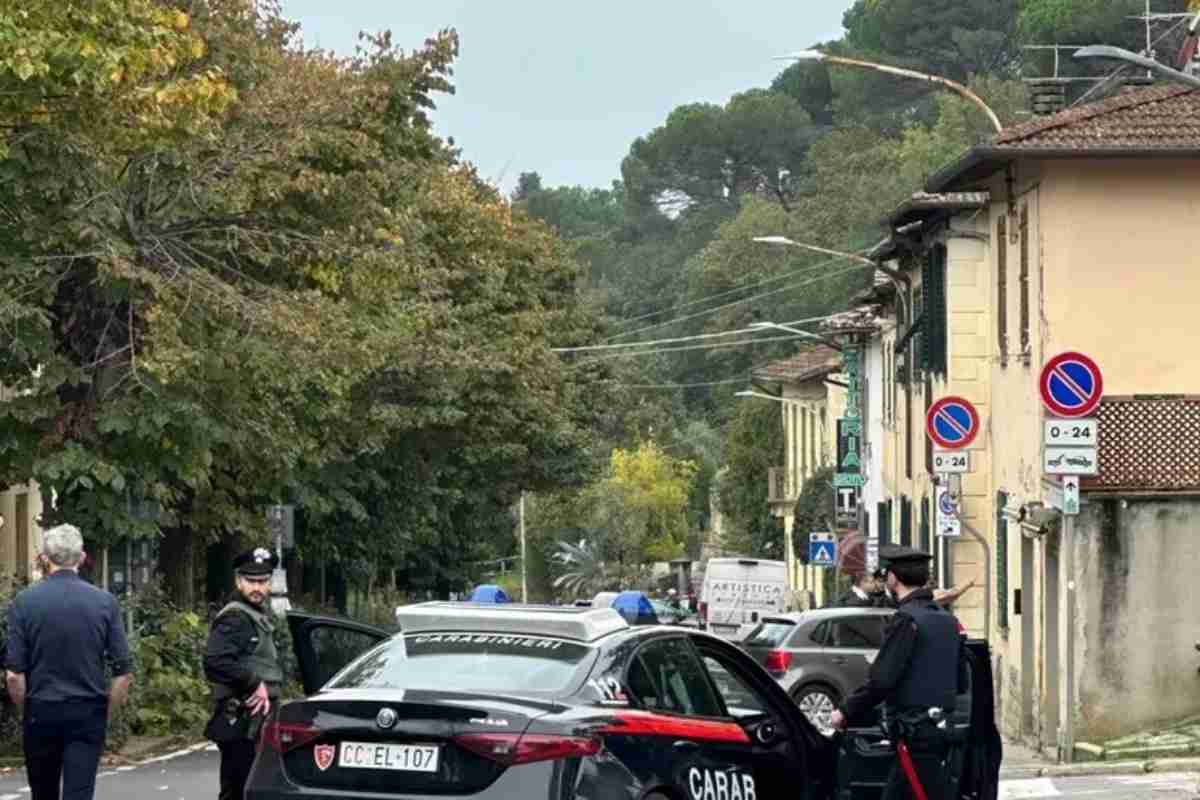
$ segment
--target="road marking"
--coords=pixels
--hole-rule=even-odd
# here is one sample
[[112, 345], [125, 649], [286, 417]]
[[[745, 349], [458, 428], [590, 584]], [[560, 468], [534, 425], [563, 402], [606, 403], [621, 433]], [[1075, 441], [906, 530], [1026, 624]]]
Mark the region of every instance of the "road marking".
[[1048, 778], [1035, 778], [1018, 780], [1002, 781], [999, 790], [998, 800], [1031, 800], [1035, 798], [1043, 798], [1058, 797], [1062, 794], [1054, 785], [1053, 781]]

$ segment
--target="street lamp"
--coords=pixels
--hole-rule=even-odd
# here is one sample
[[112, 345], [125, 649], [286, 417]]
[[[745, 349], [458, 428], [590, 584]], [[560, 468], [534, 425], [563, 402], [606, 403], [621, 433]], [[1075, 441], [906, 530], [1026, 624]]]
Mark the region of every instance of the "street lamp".
[[875, 262], [859, 254], [839, 251], [798, 242], [784, 236], [760, 236], [752, 238], [754, 242], [768, 244], [792, 246], [820, 253], [854, 260], [868, 265], [875, 266]]
[[786, 60], [809, 61], [855, 67], [935, 84], [950, 89], [975, 105], [986, 114], [997, 132], [1001, 132], [1003, 127], [997, 115], [980, 97], [963, 84], [943, 77], [926, 74], [912, 70], [829, 54], [815, 50], [806, 50], [780, 58]]
[[734, 397], [745, 398], [754, 398], [770, 400], [781, 403], [786, 402], [784, 398], [747, 390], [745, 391], [737, 392]]
[[818, 334], [802, 330], [778, 323], [764, 321], [751, 323], [748, 327], [752, 329], [764, 330], [767, 329], [779, 330], [819, 342], [839, 352], [844, 352], [844, 348], [839, 344], [832, 340]]
[[1200, 78], [1174, 69], [1151, 58], [1117, 47], [1102, 45], [1094, 45], [1079, 49], [1073, 54], [1074, 58], [1082, 60], [1097, 58], [1102, 58], [1122, 61], [1143, 68], [1168, 79], [1196, 88], [1200, 88]]

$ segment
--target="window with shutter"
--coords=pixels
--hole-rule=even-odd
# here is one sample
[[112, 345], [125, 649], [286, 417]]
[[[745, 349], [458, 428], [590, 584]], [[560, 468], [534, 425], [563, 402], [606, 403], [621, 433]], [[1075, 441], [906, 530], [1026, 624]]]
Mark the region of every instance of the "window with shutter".
[[903, 495], [901, 499], [900, 516], [899, 544], [903, 546], [912, 547], [912, 501], [907, 497]]
[[892, 502], [889, 500], [877, 503], [877, 525], [879, 533], [879, 542], [880, 546], [891, 544], [892, 515]]
[[946, 285], [947, 265], [947, 248], [940, 244], [932, 247], [923, 267], [921, 294], [921, 315], [914, 314], [914, 318], [921, 317], [923, 330], [920, 339], [920, 367], [936, 375], [945, 375], [947, 370], [947, 347], [948, 315]]
[[1008, 235], [1006, 214], [1002, 214], [997, 222], [996, 244], [997, 260], [997, 300], [996, 304], [998, 343], [1001, 367], [1007, 366], [1008, 356], [1007, 257]]
[[1029, 363], [1031, 353], [1030, 308], [1030, 259], [1029, 218], [1028, 205], [1023, 205], [1020, 214], [1019, 232], [1020, 264], [1019, 288], [1020, 314], [1020, 335], [1021, 357], [1024, 363]]

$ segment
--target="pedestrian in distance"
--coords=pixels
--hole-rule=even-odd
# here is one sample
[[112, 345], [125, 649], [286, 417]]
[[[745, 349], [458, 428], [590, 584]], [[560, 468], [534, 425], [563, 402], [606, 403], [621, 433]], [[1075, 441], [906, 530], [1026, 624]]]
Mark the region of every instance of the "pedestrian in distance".
[[[109, 717], [127, 700], [131, 679], [131, 658], [117, 598], [87, 582], [77, 574], [84, 557], [82, 533], [72, 525], [59, 525], [44, 532], [37, 562], [45, 578], [20, 592], [9, 609], [6, 682], [10, 698], [23, 714], [23, 747], [31, 800], [93, 800], [98, 766], [105, 743]], [[114, 675], [110, 682], [106, 668]]]
[[839, 597], [836, 602], [836, 607], [874, 607], [876, 603], [876, 583], [874, 574], [864, 571], [853, 576], [853, 583], [850, 589]]
[[859, 720], [882, 703], [884, 710], [884, 726], [890, 739], [896, 743], [897, 761], [890, 772], [883, 796], [884, 800], [905, 800], [921, 798], [944, 800], [946, 779], [943, 767], [950, 746], [943, 721], [953, 713], [958, 694], [962, 640], [958, 621], [934, 601], [933, 592], [928, 587], [930, 555], [907, 547], [891, 546], [880, 549], [880, 559], [885, 565], [887, 589], [898, 602], [898, 609], [887, 626], [882, 644], [869, 670], [867, 682], [852, 693], [831, 718], [832, 727], [844, 730], [849, 720]]
[[271, 576], [278, 559], [268, 549], [260, 547], [240, 555], [233, 561], [236, 589], [230, 600], [218, 613], [212, 622], [204, 659], [205, 675], [211, 685], [212, 716], [205, 730], [207, 738], [216, 743], [220, 754], [220, 783], [219, 800], [242, 800], [245, 786], [255, 757], [258, 735], [264, 722], [277, 700], [284, 679], [274, 640], [275, 621], [268, 605]]

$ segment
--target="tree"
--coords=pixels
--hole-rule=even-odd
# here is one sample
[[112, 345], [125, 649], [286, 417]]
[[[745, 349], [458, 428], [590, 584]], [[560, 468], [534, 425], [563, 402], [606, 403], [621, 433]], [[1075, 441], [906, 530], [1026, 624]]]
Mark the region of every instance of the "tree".
[[975, 74], [1004, 72], [1016, 61], [1015, 26], [1018, 14], [1018, 0], [857, 0], [844, 16], [847, 45], [860, 51], [894, 56], [940, 75], [962, 81]]
[[[34, 478], [58, 498], [49, 518], [74, 520], [102, 543], [123, 536], [164, 536], [162, 562], [178, 601], [191, 600], [189, 563], [197, 541], [235, 531], [262, 531], [261, 505], [289, 499], [304, 506], [316, 532], [312, 545], [344, 561], [406, 567], [442, 588], [462, 575], [429, 569], [457, 554], [511, 544], [511, 524], [499, 521], [522, 488], [545, 489], [587, 480], [593, 420], [605, 403], [603, 367], [572, 368], [549, 350], [591, 338], [597, 322], [580, 303], [569, 253], [545, 228], [520, 216], [432, 133], [427, 116], [435, 92], [446, 91], [458, 38], [449, 31], [402, 55], [385, 34], [368, 38], [355, 58], [341, 59], [292, 46], [293, 29], [270, 4], [217, 0], [193, 4], [191, 16], [155, 16], [165, 5], [114, 2], [131, 12], [90, 32], [90, 18], [75, 11], [0, 18], [0, 35], [24, 23], [32, 41], [87, 43], [91, 36], [125, 36], [97, 50], [121, 69], [75, 87], [74, 61], [52, 56], [30, 74], [46, 83], [24, 92], [62, 102], [49, 113], [6, 106], [5, 156], [0, 163], [0, 308], [6, 336], [0, 381], [18, 394], [0, 409], [6, 451], [0, 483]], [[24, 63], [9, 62], [0, 80], [24, 81]]]
[[795, 98], [765, 90], [754, 90], [736, 95], [724, 107], [703, 103], [681, 106], [672, 111], [663, 126], [634, 142], [622, 166], [623, 178], [634, 204], [676, 211], [695, 204], [734, 208], [745, 194], [764, 194], [786, 205], [792, 193], [791, 177], [800, 169], [814, 134], [810, 119]]
[[719, 502], [726, 519], [724, 542], [726, 548], [749, 557], [783, 558], [781, 522], [771, 516], [768, 504], [768, 469], [782, 465], [784, 458], [784, 437], [782, 417], [777, 403], [747, 400], [739, 405], [726, 430], [725, 453], [725, 470], [719, 478]]
[[560, 568], [566, 570], [555, 579], [553, 584], [556, 589], [562, 589], [568, 596], [589, 598], [609, 587], [612, 580], [608, 568], [597, 549], [586, 540], [581, 540], [576, 544], [564, 541], [558, 541], [553, 559]]

